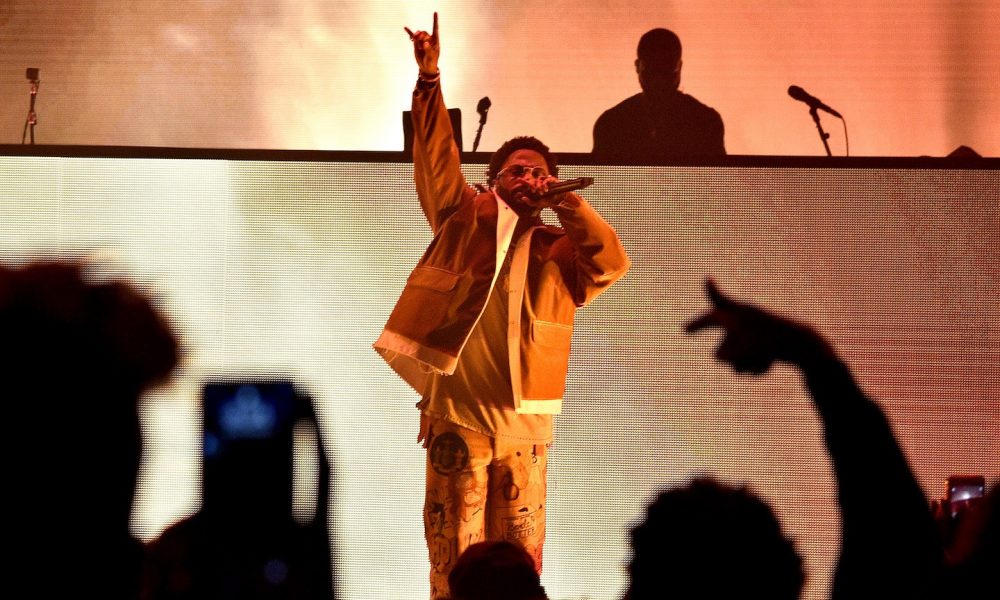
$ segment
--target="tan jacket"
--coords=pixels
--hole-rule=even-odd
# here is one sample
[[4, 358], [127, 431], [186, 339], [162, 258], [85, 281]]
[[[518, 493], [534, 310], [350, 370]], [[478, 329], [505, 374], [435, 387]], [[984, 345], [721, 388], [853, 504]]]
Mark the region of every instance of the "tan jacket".
[[[492, 192], [480, 192], [467, 184], [460, 170], [459, 157], [439, 85], [420, 82], [413, 97], [415, 183], [422, 207], [435, 236], [411, 275], [374, 347], [406, 382], [422, 395], [429, 372], [453, 374], [465, 343], [481, 315], [493, 286], [504, 248], [498, 248], [498, 216], [504, 205]], [[546, 226], [539, 221], [518, 239], [510, 268], [508, 343], [512, 389], [518, 413], [559, 413], [564, 390], [575, 310], [589, 302], [626, 272], [630, 262], [614, 230], [581, 197], [570, 193], [554, 209], [563, 227]], [[500, 229], [513, 230], [508, 221]]]

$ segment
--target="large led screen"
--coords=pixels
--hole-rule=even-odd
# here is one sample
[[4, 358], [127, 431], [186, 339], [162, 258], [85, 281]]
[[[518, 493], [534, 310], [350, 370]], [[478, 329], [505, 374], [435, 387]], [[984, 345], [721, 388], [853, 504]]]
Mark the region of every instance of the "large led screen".
[[[786, 165], [773, 160], [765, 164], [653, 167], [564, 166], [562, 177], [592, 175], [597, 182], [583, 193], [617, 230], [634, 264], [628, 275], [578, 314], [564, 413], [557, 418], [549, 472], [548, 534], [543, 582], [553, 599], [617, 599], [626, 584], [627, 532], [656, 492], [704, 473], [749, 486], [771, 504], [805, 559], [808, 598], [825, 598], [839, 544], [839, 513], [819, 422], [797, 373], [783, 366], [760, 378], [736, 375], [712, 359], [718, 334], [685, 335], [682, 324], [708, 307], [702, 284], [710, 276], [732, 296], [814, 324], [835, 346], [865, 390], [885, 411], [929, 500], [941, 497], [946, 476], [979, 473], [994, 482], [1000, 472], [998, 253], [1000, 172], [992, 168], [960, 169], [841, 163], [837, 166]], [[334, 459], [331, 528], [340, 597], [351, 599], [426, 598], [428, 561], [422, 530], [424, 452], [417, 443], [417, 397], [370, 349], [414, 265], [431, 237], [416, 200], [410, 164], [372, 156], [366, 161], [317, 154], [312, 161], [273, 152], [269, 159], [4, 156], [0, 159], [0, 260], [13, 264], [32, 257], [79, 256], [136, 281], [167, 312], [185, 347], [184, 363], [170, 383], [143, 398], [144, 461], [132, 521], [133, 534], [146, 541], [200, 506], [200, 384], [217, 374], [290, 374], [316, 398], [322, 432]], [[470, 181], [483, 181], [484, 164], [470, 164], [465, 169]]]

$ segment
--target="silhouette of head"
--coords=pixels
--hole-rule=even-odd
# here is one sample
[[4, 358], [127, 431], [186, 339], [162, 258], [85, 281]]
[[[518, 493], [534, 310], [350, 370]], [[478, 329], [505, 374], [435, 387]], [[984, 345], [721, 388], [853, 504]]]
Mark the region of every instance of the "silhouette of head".
[[804, 581], [801, 559], [790, 542], [783, 534], [780, 525], [770, 507], [744, 488], [729, 487], [710, 479], [697, 479], [686, 487], [663, 492], [647, 509], [646, 519], [631, 530], [632, 555], [631, 559], [629, 600], [674, 597], [680, 598], [729, 599], [740, 597], [792, 600], [799, 598]]
[[532, 556], [522, 547], [507, 541], [487, 541], [471, 545], [461, 554], [449, 576], [449, 584], [452, 600], [545, 600], [547, 597], [541, 584]]
[[25, 510], [41, 513], [59, 504], [62, 521], [108, 535], [127, 535], [141, 448], [137, 401], [142, 391], [167, 376], [178, 362], [178, 343], [161, 317], [141, 294], [123, 282], [90, 283], [78, 264], [47, 262], [16, 268], [0, 265], [0, 327], [4, 357], [0, 361], [0, 375], [10, 399], [5, 404], [8, 422], [30, 440], [19, 455], [19, 485], [32, 497], [25, 499]]
[[641, 88], [645, 93], [655, 97], [670, 95], [679, 88], [682, 62], [682, 52], [681, 43], [677, 35], [668, 29], [658, 28], [649, 31], [640, 38], [637, 49], [637, 57], [635, 64]]

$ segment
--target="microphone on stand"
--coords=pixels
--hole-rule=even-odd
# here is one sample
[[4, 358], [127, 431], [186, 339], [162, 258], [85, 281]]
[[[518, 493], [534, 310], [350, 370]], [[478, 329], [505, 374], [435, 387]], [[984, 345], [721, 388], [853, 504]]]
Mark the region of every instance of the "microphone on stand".
[[805, 103], [813, 109], [817, 109], [822, 110], [836, 117], [843, 119], [841, 114], [821, 101], [817, 98], [807, 93], [802, 87], [792, 85], [788, 89], [788, 93], [792, 98]]
[[482, 131], [487, 120], [488, 111], [491, 106], [491, 102], [488, 97], [484, 97], [478, 102], [476, 110], [480, 117], [479, 126], [474, 141], [472, 151], [476, 152], [479, 145]]
[[30, 144], [35, 145], [35, 137], [34, 132], [37, 121], [37, 115], [35, 111], [35, 103], [38, 92], [40, 81], [39, 76], [40, 70], [37, 68], [26, 68], [26, 77], [30, 83], [30, 94], [29, 109], [22, 135], [22, 145], [24, 145], [30, 129]]

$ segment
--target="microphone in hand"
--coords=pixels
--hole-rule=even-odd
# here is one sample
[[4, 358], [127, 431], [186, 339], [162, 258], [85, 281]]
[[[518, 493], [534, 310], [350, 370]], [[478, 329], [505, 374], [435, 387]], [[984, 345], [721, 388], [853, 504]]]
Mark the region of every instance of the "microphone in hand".
[[544, 192], [532, 191], [519, 191], [515, 193], [515, 197], [522, 202], [535, 206], [544, 207], [550, 206], [553, 204], [552, 200], [560, 194], [585, 188], [593, 184], [594, 180], [592, 177], [582, 177], [561, 181], [555, 180], [550, 183]]
[[563, 193], [574, 191], [585, 188], [593, 184], [594, 180], [592, 177], [581, 177], [578, 178], [555, 182], [549, 185], [547, 191], [540, 195], [542, 198], [554, 196]]

